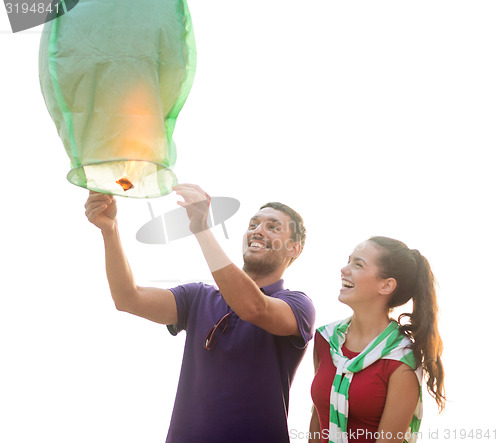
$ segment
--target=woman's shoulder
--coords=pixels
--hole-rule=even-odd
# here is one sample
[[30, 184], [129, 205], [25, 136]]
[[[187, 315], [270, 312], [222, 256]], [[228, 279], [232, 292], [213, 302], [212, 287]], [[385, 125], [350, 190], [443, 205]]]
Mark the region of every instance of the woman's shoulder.
[[328, 341], [330, 337], [332, 337], [335, 333], [335, 331], [342, 327], [347, 328], [347, 327], [351, 320], [351, 316], [349, 318], [338, 320], [328, 324], [322, 326], [317, 328], [317, 333], [318, 333]]

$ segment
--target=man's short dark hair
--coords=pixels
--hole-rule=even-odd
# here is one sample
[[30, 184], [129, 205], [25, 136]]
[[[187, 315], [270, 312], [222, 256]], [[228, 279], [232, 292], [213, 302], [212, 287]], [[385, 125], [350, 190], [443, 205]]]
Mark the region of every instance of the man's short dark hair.
[[306, 229], [302, 217], [294, 210], [288, 206], [282, 203], [278, 202], [269, 202], [259, 208], [262, 209], [269, 207], [282, 212], [288, 215], [292, 222], [293, 227], [292, 239], [295, 241], [300, 242], [302, 251], [304, 246], [306, 237]]

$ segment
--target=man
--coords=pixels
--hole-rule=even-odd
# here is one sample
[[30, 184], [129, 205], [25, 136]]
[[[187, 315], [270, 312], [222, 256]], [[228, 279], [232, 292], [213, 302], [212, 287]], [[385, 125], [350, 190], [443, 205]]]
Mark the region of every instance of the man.
[[313, 334], [314, 310], [312, 303], [303, 293], [285, 290], [281, 278], [285, 270], [301, 253], [305, 238], [305, 231], [301, 217], [290, 208], [279, 203], [264, 205], [250, 221], [244, 243], [244, 265], [242, 271], [229, 260], [208, 227], [210, 197], [197, 185], [179, 185], [173, 190], [185, 200], [178, 203], [187, 209], [191, 230], [196, 236], [218, 288], [198, 283], [186, 284], [169, 290], [136, 286], [119, 238], [116, 220], [116, 202], [112, 196], [91, 192], [86, 204], [86, 215], [92, 223], [101, 229], [105, 244], [106, 270], [112, 297], [118, 310], [125, 311], [168, 326], [171, 333], [186, 330], [186, 342], [178, 389], [167, 439], [167, 443], [280, 443], [289, 441], [287, 422], [289, 388], [307, 345]]

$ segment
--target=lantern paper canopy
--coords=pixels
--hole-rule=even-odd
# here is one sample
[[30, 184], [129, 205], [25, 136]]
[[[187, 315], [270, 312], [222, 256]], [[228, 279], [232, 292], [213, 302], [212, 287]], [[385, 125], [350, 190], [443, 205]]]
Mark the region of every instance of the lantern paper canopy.
[[49, 113], [54, 121], [71, 162], [71, 169], [66, 178], [73, 184], [100, 192], [132, 197], [155, 197], [168, 194], [177, 181], [172, 169], [176, 159], [176, 150], [172, 135], [177, 117], [189, 93], [193, 81], [196, 62], [196, 52], [190, 14], [185, 0], [151, 0], [144, 2], [125, 0], [81, 0], [71, 11], [45, 24], [40, 44], [39, 65], [41, 87]]

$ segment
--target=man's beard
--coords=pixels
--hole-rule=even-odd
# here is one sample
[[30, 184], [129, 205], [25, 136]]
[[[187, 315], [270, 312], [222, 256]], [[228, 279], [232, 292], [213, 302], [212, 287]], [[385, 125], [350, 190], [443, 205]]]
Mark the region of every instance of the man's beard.
[[260, 276], [264, 276], [272, 273], [279, 267], [280, 263], [277, 259], [277, 257], [267, 257], [263, 259], [259, 257], [250, 257], [246, 259], [244, 254], [243, 258], [244, 262], [243, 266], [243, 270], [248, 274], [255, 274]]

